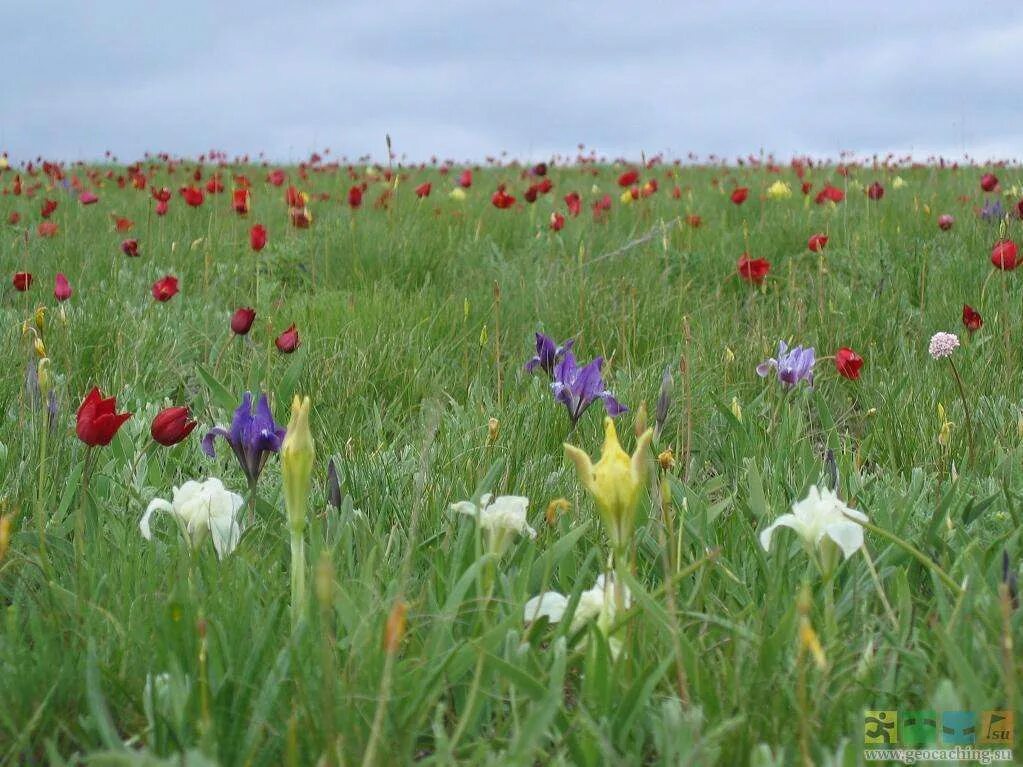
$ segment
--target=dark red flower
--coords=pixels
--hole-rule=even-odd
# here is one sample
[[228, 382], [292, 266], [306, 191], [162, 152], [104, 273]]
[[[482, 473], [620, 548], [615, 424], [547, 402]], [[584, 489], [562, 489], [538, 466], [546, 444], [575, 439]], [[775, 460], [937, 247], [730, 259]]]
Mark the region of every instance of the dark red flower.
[[250, 242], [250, 246], [253, 251], [261, 251], [267, 243], [267, 228], [261, 224], [256, 224], [250, 228], [249, 236]]
[[470, 188], [473, 181], [473, 175], [471, 169], [466, 169], [458, 176], [457, 184], [463, 188]]
[[943, 231], [948, 231], [954, 226], [954, 218], [949, 214], [941, 214], [938, 219], [938, 226]]
[[247, 307], [240, 307], [232, 315], [230, 324], [232, 332], [238, 335], [246, 335], [250, 330], [255, 318], [256, 314], [254, 309]]
[[565, 203], [571, 216], [578, 216], [581, 211], [581, 196], [576, 192], [571, 192], [564, 197]]
[[151, 191], [152, 196], [157, 202], [166, 203], [171, 199], [171, 190], [165, 187], [159, 189], [153, 188]]
[[506, 209], [514, 205], [516, 198], [506, 192], [502, 186], [494, 193], [491, 199], [493, 206], [499, 209]]
[[836, 352], [834, 360], [837, 372], [842, 376], [850, 380], [857, 380], [860, 376], [860, 371], [863, 364], [863, 359], [851, 349], [847, 347], [842, 347]]
[[875, 181], [866, 190], [866, 194], [870, 200], [880, 200], [884, 195], [885, 189], [880, 183]]
[[981, 176], [980, 185], [983, 191], [988, 192], [994, 191], [998, 187], [999, 179], [992, 173], [986, 173]]
[[284, 171], [279, 169], [276, 169], [267, 174], [267, 181], [273, 185], [279, 187], [283, 185], [286, 179], [286, 175]]
[[557, 212], [552, 212], [550, 218], [550, 227], [554, 232], [560, 231], [563, 229], [565, 222], [565, 217], [561, 214]]
[[20, 292], [26, 291], [30, 288], [33, 281], [33, 275], [28, 272], [16, 272], [13, 276], [12, 282], [15, 289]]
[[117, 216], [113, 216], [116, 231], [122, 233], [130, 231], [134, 227], [134, 223], [128, 218]]
[[1015, 269], [1018, 264], [1018, 250], [1016, 244], [1011, 240], [1006, 239], [997, 242], [993, 247], [991, 255], [991, 261], [994, 266], [1002, 270], [1010, 271]]
[[41, 209], [41, 214], [42, 218], [49, 218], [54, 213], [58, 206], [58, 202], [50, 199], [44, 199]]
[[234, 189], [232, 195], [232, 205], [235, 212], [240, 215], [247, 215], [250, 208], [250, 191], [246, 188]]
[[289, 354], [295, 351], [300, 345], [300, 341], [298, 332], [294, 323], [293, 323], [275, 339], [275, 344], [279, 351]]
[[702, 216], [695, 214], [688, 214], [686, 217], [686, 223], [692, 228], [696, 229], [702, 227]]
[[637, 182], [639, 178], [639, 173], [634, 169], [630, 169], [620, 175], [617, 181], [618, 185], [623, 188], [626, 188], [631, 186]]
[[823, 250], [827, 244], [829, 240], [828, 236], [822, 233], [818, 233], [813, 235], [809, 238], [807, 246], [810, 251], [815, 252], [819, 252]]
[[362, 204], [363, 192], [362, 187], [357, 185], [351, 187], [348, 192], [347, 199], [349, 207], [354, 210], [359, 208]]
[[983, 320], [979, 312], [978, 312], [967, 304], [963, 304], [962, 321], [964, 325], [971, 333], [980, 329], [983, 325]]
[[204, 193], [201, 188], [191, 186], [181, 188], [181, 194], [188, 206], [193, 207], [198, 207], [202, 205], [204, 201]]
[[523, 195], [524, 200], [530, 204], [535, 203], [538, 196], [538, 185], [534, 184], [529, 186]]
[[8, 217], [8, 224], [12, 225], [16, 225], [20, 222], [21, 218], [19, 211], [11, 211]]
[[84, 206], [95, 204], [99, 201], [99, 197], [91, 191], [84, 191], [79, 196], [80, 203]]
[[737, 263], [737, 271], [742, 280], [758, 285], [762, 284], [770, 268], [770, 263], [764, 258], [750, 259], [747, 253], [743, 253], [740, 257]]
[[158, 216], [164, 216], [168, 211], [169, 207], [169, 203], [166, 201], [158, 201], [156, 206], [155, 211]]
[[55, 277], [54, 295], [56, 300], [62, 302], [70, 298], [73, 292], [67, 277], [62, 273], [57, 273]]
[[38, 234], [40, 237], [49, 238], [53, 237], [57, 234], [58, 226], [55, 222], [49, 221], [43, 221], [38, 224], [37, 229]]
[[285, 198], [286, 205], [291, 208], [305, 206], [306, 201], [301, 192], [297, 187], [291, 185], [286, 189]]
[[94, 387], [88, 394], [80, 406], [77, 413], [76, 434], [82, 442], [91, 447], [108, 445], [123, 423], [131, 417], [132, 413], [116, 413], [116, 396], [104, 400], [100, 390]]
[[167, 275], [155, 282], [152, 287], [152, 294], [155, 299], [160, 302], [167, 302], [179, 292], [179, 283], [177, 278], [171, 275]]
[[137, 257], [139, 254], [139, 242], [135, 239], [127, 239], [121, 242], [121, 246], [122, 252], [129, 257]]
[[821, 191], [816, 195], [815, 200], [816, 204], [823, 204], [827, 202], [831, 202], [838, 204], [844, 200], [844, 192], [840, 189], [829, 184], [825, 184]]
[[430, 195], [432, 188], [431, 182], [424, 182], [415, 188], [415, 193], [420, 199], [428, 197]]
[[738, 187], [733, 190], [730, 196], [731, 202], [737, 205], [741, 205], [747, 200], [749, 193], [749, 189], [745, 187]]
[[189, 420], [189, 409], [184, 406], [177, 406], [164, 409], [155, 416], [151, 424], [151, 435], [154, 441], [164, 446], [172, 446], [181, 442], [193, 431], [197, 424], [195, 420]]

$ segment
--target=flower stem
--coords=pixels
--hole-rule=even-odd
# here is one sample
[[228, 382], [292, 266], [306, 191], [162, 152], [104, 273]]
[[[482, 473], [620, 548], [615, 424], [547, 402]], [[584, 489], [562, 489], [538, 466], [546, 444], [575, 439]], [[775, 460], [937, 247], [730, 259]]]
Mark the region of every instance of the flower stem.
[[967, 426], [967, 432], [969, 451], [969, 465], [972, 467], [974, 463], [975, 453], [975, 449], [972, 418], [963, 383], [958, 371], [951, 357], [947, 357], [949, 362], [953, 375], [958, 387], [959, 392], [964, 409]]
[[297, 626], [302, 614], [305, 597], [305, 544], [302, 532], [292, 529], [291, 534], [291, 617], [293, 630]]

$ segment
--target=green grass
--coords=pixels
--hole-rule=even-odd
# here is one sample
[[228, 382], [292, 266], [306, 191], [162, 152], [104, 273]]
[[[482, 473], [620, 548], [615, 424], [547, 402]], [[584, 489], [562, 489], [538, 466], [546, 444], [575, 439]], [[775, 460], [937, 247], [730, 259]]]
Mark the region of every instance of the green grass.
[[[40, 175], [36, 196], [0, 196], [0, 221], [18, 210], [23, 220], [0, 231], [2, 274], [31, 270], [37, 280], [26, 294], [5, 287], [0, 305], [8, 362], [0, 381], [4, 446], [2, 502], [11, 537], [0, 563], [0, 763], [183, 764], [296, 764], [796, 764], [857, 764], [862, 758], [864, 709], [1019, 709], [1020, 655], [1002, 640], [1023, 644], [1019, 610], [1004, 618], [999, 593], [1003, 549], [1017, 569], [1021, 544], [1021, 277], [993, 270], [988, 257], [1000, 227], [977, 219], [979, 170], [814, 168], [806, 178], [848, 188], [845, 203], [817, 207], [786, 167], [795, 195], [779, 202], [762, 196], [776, 177], [763, 168], [652, 169], [662, 191], [627, 206], [618, 202], [617, 167], [554, 169], [554, 192], [524, 207], [519, 168], [480, 169], [464, 203], [447, 198], [455, 175], [412, 170], [384, 211], [372, 205], [387, 184], [372, 176], [362, 210], [347, 208], [348, 171], [312, 173], [297, 186], [313, 194], [311, 229], [290, 228], [282, 190], [264, 183], [265, 169], [242, 168], [254, 182], [252, 212], [245, 220], [231, 212], [229, 191], [192, 210], [175, 194], [167, 217], [152, 216], [150, 196], [101, 176], [100, 204], [87, 207]], [[609, 551], [595, 508], [562, 454], [570, 423], [542, 377], [523, 373], [536, 329], [574, 342], [581, 360], [603, 354], [608, 385], [631, 410], [618, 421], [627, 450], [641, 402], [652, 412], [665, 366], [674, 372], [674, 397], [654, 452], [672, 448], [677, 465], [665, 473], [664, 514], [644, 492], [631, 554], [632, 608], [617, 622], [624, 649], [615, 661], [600, 630], [523, 624], [523, 603], [547, 588], [573, 595], [591, 587]], [[207, 427], [224, 422], [245, 389], [269, 391], [280, 422], [294, 393], [311, 395], [317, 454], [307, 542], [309, 599], [294, 631], [290, 617], [289, 542], [278, 457], [271, 458], [259, 485], [258, 519], [233, 554], [219, 563], [209, 541], [192, 553], [168, 517], [157, 517], [155, 541], [142, 540], [137, 524], [148, 502], [187, 480], [216, 476], [242, 494], [245, 480], [227, 449], [210, 461], [198, 448]], [[757, 534], [823, 477], [829, 448], [838, 464], [840, 496], [924, 557], [869, 531], [865, 542], [892, 613], [887, 612], [865, 557], [857, 553], [823, 583], [792, 531], [782, 530], [766, 554]], [[447, 506], [485, 491], [529, 496], [536, 541], [520, 538], [499, 561], [483, 558], [474, 521]], [[820, 357], [848, 345], [866, 358], [860, 381], [842, 380], [828, 360], [818, 361], [816, 386], [789, 394], [753, 371], [781, 339], [815, 346]], [[81, 482], [86, 449], [75, 435], [75, 408], [93, 384], [135, 413], [109, 447], [94, 449], [88, 492]], [[25, 369], [35, 354], [21, 325], [46, 305], [44, 338], [60, 408], [39, 468], [45, 417], [26, 396]], [[956, 357], [972, 410], [978, 456], [968, 464], [965, 416], [948, 365], [929, 359], [927, 341], [938, 329], [962, 333]], [[148, 422], [164, 404], [189, 404], [201, 426], [177, 448], [152, 446]], [[800, 650], [798, 602], [803, 589], [827, 662], [822, 669]], [[596, 456], [602, 439], [600, 404], [586, 413], [570, 440]], [[755, 289], [734, 276], [742, 251], [772, 261], [766, 285]], [[547, 218], [571, 189], [584, 195], [584, 213], [553, 234]], [[395, 654], [385, 652], [385, 624], [398, 600], [407, 604], [407, 627]], [[242, 304], [256, 307], [256, 325], [244, 340], [228, 334], [229, 314]], [[341, 512], [326, 505], [326, 465], [335, 459], [346, 500]], [[35, 236], [43, 196], [59, 200], [54, 239]], [[181, 278], [181, 294], [156, 305], [148, 286], [167, 272]], [[272, 339], [294, 321], [303, 343], [294, 355], [278, 354]], [[959, 321], [964, 301], [983, 313], [984, 327], [968, 339]], [[55, 272], [67, 273], [76, 294], [58, 308], [50, 290]], [[171, 175], [160, 165], [151, 183], [176, 189], [192, 176], [187, 163]], [[521, 202], [509, 211], [492, 208], [489, 196], [502, 180]], [[250, 252], [247, 227], [258, 220], [271, 230], [267, 250]], [[593, 221], [594, 185], [616, 200], [606, 222]], [[947, 449], [938, 444], [940, 402], [954, 425]], [[831, 236], [823, 256], [806, 251], [806, 238], [819, 230]], [[877, 179], [888, 193], [872, 204], [857, 186]], [[87, 517], [82, 557], [74, 552], [77, 509]], [[139, 237], [141, 258], [127, 259], [118, 246], [125, 236]], [[135, 220], [131, 236], [113, 231], [112, 212]], [[727, 199], [736, 183], [753, 190], [742, 208]], [[945, 211], [957, 216], [953, 231], [939, 232], [935, 218]], [[546, 520], [547, 503], [563, 497], [570, 508]], [[434, 195], [419, 202], [411, 189], [429, 178]], [[1020, 181], [1016, 170], [1000, 169], [1004, 188]], [[963, 588], [961, 594], [940, 581], [938, 567]], [[496, 441], [487, 440], [489, 418], [501, 422]], [[37, 518], [46, 520], [44, 556]]]

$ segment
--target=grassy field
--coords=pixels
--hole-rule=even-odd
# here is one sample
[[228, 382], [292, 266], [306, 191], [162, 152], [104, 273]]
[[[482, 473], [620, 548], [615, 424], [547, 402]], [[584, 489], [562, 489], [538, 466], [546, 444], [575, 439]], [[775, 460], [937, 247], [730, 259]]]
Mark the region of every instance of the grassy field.
[[[4, 419], [0, 540], [0, 762], [12, 764], [206, 765], [403, 764], [861, 764], [866, 710], [1020, 710], [1021, 612], [1012, 605], [1023, 518], [1020, 275], [991, 265], [992, 246], [1019, 234], [1017, 168], [995, 168], [1000, 187], [981, 190], [981, 167], [570, 165], [537, 176], [528, 166], [476, 167], [471, 187], [452, 195], [464, 167], [385, 168], [318, 163], [281, 169], [287, 179], [274, 186], [266, 166], [154, 161], [135, 166], [12, 167], [0, 174], [0, 255], [5, 275], [33, 274], [24, 292], [6, 275], [0, 308], [9, 360], [0, 383]], [[245, 391], [268, 393], [277, 424], [287, 425], [293, 395], [309, 395], [315, 454], [307, 513], [286, 514], [281, 455], [270, 453], [254, 492], [224, 439], [210, 459], [199, 443], [212, 426], [227, 426]], [[580, 364], [602, 356], [604, 384], [628, 410], [614, 419], [628, 454], [648, 425], [658, 427], [630, 473], [599, 476], [597, 499], [580, 480], [563, 442], [600, 456], [605, 410], [599, 399], [573, 424], [544, 370], [526, 371], [538, 330], [571, 347]], [[169, 514], [155, 514], [149, 541], [138, 525], [153, 498], [171, 499], [172, 487], [214, 476], [243, 498], [238, 546], [220, 558], [208, 535], [189, 543]], [[846, 559], [781, 527], [765, 551], [759, 534], [818, 484], [869, 518], [863, 546]], [[450, 505], [489, 493], [529, 497], [528, 530], [494, 537]], [[131, 416], [108, 445], [89, 448], [76, 433], [76, 410], [94, 385]], [[781, 341], [816, 348], [813, 386], [756, 374]], [[150, 437], [154, 415], [167, 406], [188, 406], [198, 425], [180, 444], [165, 448]], [[525, 603], [546, 590], [569, 597], [564, 621], [525, 621]], [[762, 285], [742, 279], [736, 264], [743, 252], [771, 263]], [[937, 331], [956, 333], [962, 343], [949, 359], [932, 359], [927, 344]], [[607, 492], [621, 496], [610, 512], [627, 530], [615, 544], [597, 511]], [[840, 376], [832, 357], [846, 346], [864, 359], [858, 379]], [[207, 186], [218, 173], [225, 189], [190, 207], [179, 188]], [[180, 293], [157, 302], [150, 286], [167, 274], [179, 279]], [[240, 174], [251, 183], [248, 215], [231, 209]], [[256, 309], [248, 335], [230, 332], [237, 307]], [[294, 323], [301, 345], [282, 353], [274, 340]], [[252, 251], [249, 229], [259, 222], [269, 233], [265, 249]], [[964, 303], [984, 317], [976, 332], [963, 327]], [[66, 274], [74, 295], [55, 300], [55, 274]], [[828, 182], [845, 195], [839, 203], [815, 199]], [[546, 178], [552, 188], [528, 203], [526, 189]], [[806, 247], [815, 232], [829, 237], [819, 253]], [[564, 199], [577, 191], [582, 211], [573, 217]], [[151, 192], [170, 189], [165, 216]], [[364, 185], [360, 207], [352, 208], [348, 189]], [[731, 201], [735, 187], [751, 190], [742, 205]], [[879, 200], [864, 192], [875, 180], [885, 188]], [[590, 591], [606, 571], [607, 595]]]

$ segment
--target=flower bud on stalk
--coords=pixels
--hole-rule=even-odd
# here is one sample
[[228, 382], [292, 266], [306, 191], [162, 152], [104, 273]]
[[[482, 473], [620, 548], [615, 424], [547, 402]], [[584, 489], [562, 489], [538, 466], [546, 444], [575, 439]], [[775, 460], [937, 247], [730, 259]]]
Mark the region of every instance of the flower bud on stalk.
[[304, 601], [305, 583], [304, 531], [313, 464], [315, 457], [315, 448], [309, 425], [310, 400], [308, 396], [303, 398], [295, 395], [292, 405], [292, 414], [281, 449], [281, 455], [285, 502], [291, 536], [292, 566], [291, 581], [292, 600], [291, 604], [292, 626], [297, 625]]

